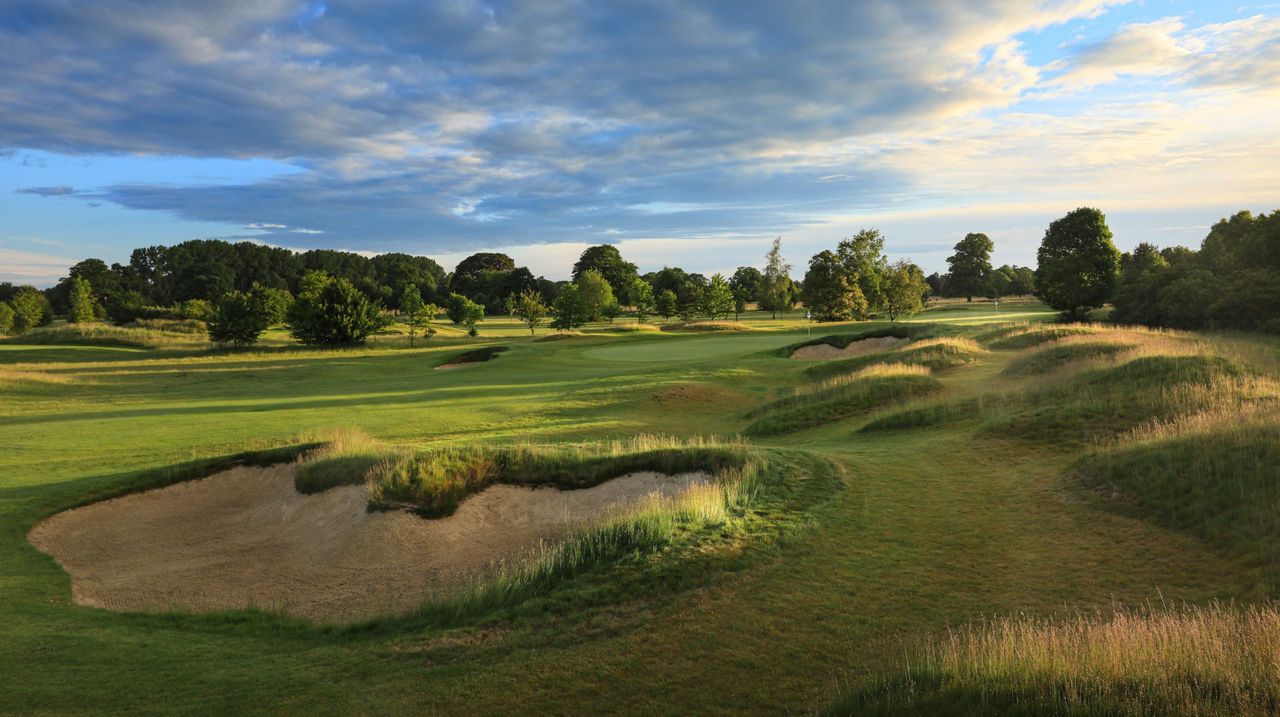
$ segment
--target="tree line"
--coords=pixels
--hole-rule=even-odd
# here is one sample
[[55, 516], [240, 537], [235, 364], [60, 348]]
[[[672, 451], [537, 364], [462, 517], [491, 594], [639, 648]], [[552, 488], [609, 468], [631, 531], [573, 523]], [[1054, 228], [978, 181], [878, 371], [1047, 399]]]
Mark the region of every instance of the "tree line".
[[991, 265], [994, 242], [984, 233], [969, 233], [955, 245], [946, 274], [926, 275], [909, 261], [888, 262], [881, 232], [868, 228], [811, 257], [802, 280], [795, 281], [777, 238], [764, 258], [764, 267], [741, 266], [729, 276], [708, 276], [669, 266], [643, 275], [611, 245], [591, 246], [580, 255], [567, 282], [537, 277], [506, 254], [484, 251], [465, 258], [449, 273], [430, 258], [399, 253], [372, 256], [329, 250], [294, 251], [251, 243], [201, 240], [135, 249], [126, 265], [90, 259], [77, 263], [59, 283], [46, 291], [0, 283], [0, 333], [23, 333], [63, 315], [72, 323], [105, 320], [124, 326], [145, 319], [191, 319], [207, 322], [214, 341], [239, 345], [251, 343], [269, 326], [284, 324], [301, 343], [358, 344], [391, 322], [388, 312], [397, 313], [413, 341], [434, 332], [432, 324], [440, 312], [473, 335], [486, 314], [508, 314], [523, 320], [531, 331], [546, 323], [559, 330], [571, 330], [593, 321], [612, 321], [627, 312], [641, 322], [650, 317], [736, 319], [751, 303], [775, 316], [802, 304], [813, 321], [846, 321], [883, 315], [891, 320], [920, 311], [927, 296], [990, 297], [1031, 294], [1076, 320], [1110, 301], [1113, 321], [1188, 329], [1217, 328], [1280, 330], [1280, 211], [1256, 217], [1245, 211], [1216, 223], [1198, 250], [1143, 244], [1121, 255], [1101, 210], [1082, 207], [1049, 224], [1037, 254], [1037, 268]]

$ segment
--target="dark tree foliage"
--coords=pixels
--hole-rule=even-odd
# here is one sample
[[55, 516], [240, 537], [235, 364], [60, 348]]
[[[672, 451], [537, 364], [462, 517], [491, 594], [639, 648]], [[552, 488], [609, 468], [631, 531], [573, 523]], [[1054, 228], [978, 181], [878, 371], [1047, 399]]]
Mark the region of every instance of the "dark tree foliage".
[[944, 296], [944, 278], [939, 273], [935, 272], [926, 278], [926, 282], [930, 289], [930, 296]]
[[1038, 250], [1038, 264], [1035, 281], [1041, 301], [1073, 318], [1084, 319], [1090, 309], [1102, 306], [1111, 297], [1118, 271], [1120, 255], [1112, 242], [1112, 234], [1101, 211], [1093, 208], [1080, 208], [1051, 223]]
[[423, 301], [432, 301], [437, 297], [439, 288], [443, 287], [445, 280], [444, 270], [434, 261], [426, 257], [416, 256], [400, 253], [389, 253], [376, 256], [370, 260], [374, 271], [375, 281], [386, 305], [397, 310], [401, 309], [400, 303], [407, 286], [414, 285]]
[[654, 290], [655, 296], [660, 296], [663, 292], [670, 291], [675, 295], [688, 279], [688, 273], [678, 267], [664, 267], [660, 271], [648, 273], [643, 278], [650, 283]]
[[219, 344], [231, 343], [237, 348], [255, 343], [268, 326], [268, 319], [264, 305], [259, 297], [239, 291], [234, 291], [226, 294], [214, 304], [212, 315], [208, 322], [208, 333], [211, 340]]
[[1236, 329], [1280, 332], [1280, 211], [1255, 217], [1250, 212], [1242, 211], [1213, 225], [1198, 251], [1182, 247], [1168, 247], [1161, 250], [1145, 242], [1121, 257], [1121, 269], [1114, 296], [1112, 319], [1116, 322], [1185, 329]]
[[388, 322], [381, 314], [378, 306], [346, 279], [336, 278], [317, 291], [304, 293], [295, 299], [288, 313], [288, 325], [291, 335], [304, 344], [335, 345], [351, 345], [363, 343], [370, 335], [386, 326]]
[[599, 272], [610, 285], [615, 297], [623, 303], [630, 303], [630, 298], [627, 293], [633, 280], [638, 276], [636, 265], [625, 261], [615, 246], [604, 244], [590, 247], [584, 251], [572, 269], [572, 278], [576, 282], [584, 272], [593, 269]]
[[755, 267], [744, 266], [737, 268], [729, 281], [730, 288], [736, 299], [746, 302], [759, 302], [761, 298], [761, 291], [764, 280], [763, 274]]
[[669, 289], [663, 291], [656, 296], [655, 301], [655, 310], [657, 314], [667, 320], [678, 313], [678, 298], [675, 292]]
[[954, 246], [954, 254], [947, 259], [949, 270], [946, 281], [946, 287], [950, 296], [963, 296], [970, 301], [974, 295], [982, 295], [986, 292], [988, 275], [991, 271], [990, 255], [994, 248], [993, 242], [984, 233], [970, 233]]
[[812, 257], [804, 281], [802, 299], [815, 321], [841, 321], [867, 317], [868, 303], [859, 286], [850, 280], [845, 262], [836, 254], [825, 249]]

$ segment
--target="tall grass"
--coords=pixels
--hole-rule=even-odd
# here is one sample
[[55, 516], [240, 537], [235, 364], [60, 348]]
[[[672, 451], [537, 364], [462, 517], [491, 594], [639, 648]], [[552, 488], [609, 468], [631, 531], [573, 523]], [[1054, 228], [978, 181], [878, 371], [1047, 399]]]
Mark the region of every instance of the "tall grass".
[[170, 331], [141, 327], [123, 327], [106, 324], [95, 323], [58, 325], [41, 328], [19, 337], [9, 338], [7, 342], [28, 345], [89, 345], [152, 349], [194, 349], [207, 348], [212, 345], [205, 336], [183, 331]]
[[752, 331], [756, 328], [746, 323], [731, 321], [694, 321], [680, 323], [662, 324], [661, 331], [713, 332], [729, 332]]
[[936, 337], [922, 339], [890, 351], [819, 363], [806, 369], [806, 374], [816, 379], [854, 371], [873, 365], [898, 363], [924, 366], [939, 371], [971, 363], [988, 352], [972, 339], [960, 337]]
[[1157, 608], [1054, 620], [1026, 617], [1007, 617], [954, 630], [914, 655], [903, 672], [873, 687], [845, 695], [829, 712], [836, 714], [1139, 715], [1274, 715], [1280, 708], [1280, 612], [1275, 606], [1231, 607], [1215, 604], [1202, 608]]
[[942, 383], [924, 366], [904, 364], [880, 364], [870, 366], [850, 374], [835, 377], [812, 386], [801, 388], [794, 395], [768, 403], [751, 413], [762, 417], [745, 429], [744, 434], [758, 436], [773, 435], [821, 425], [836, 421], [908, 398], [935, 392], [942, 388]]
[[789, 357], [797, 350], [803, 347], [824, 344], [840, 349], [844, 349], [855, 342], [867, 339], [888, 338], [919, 339], [931, 335], [938, 327], [934, 324], [901, 324], [881, 328], [845, 334], [833, 334], [785, 346], [777, 350], [778, 356]]
[[561, 538], [552, 542], [542, 542], [529, 552], [476, 577], [466, 588], [451, 594], [432, 597], [425, 602], [414, 618], [429, 624], [451, 624], [522, 602], [553, 587], [562, 581], [599, 566], [631, 556], [648, 554], [680, 542], [688, 542], [709, 528], [721, 528], [745, 513], [761, 490], [769, 467], [768, 461], [756, 460], [741, 468], [722, 472], [714, 482], [696, 484], [677, 496], [667, 497], [656, 494], [628, 507], [617, 508], [603, 519], [577, 525]]
[[984, 342], [990, 349], [1020, 349], [1035, 346], [1069, 336], [1090, 334], [1100, 331], [1099, 327], [1089, 324], [1038, 324], [1004, 330], [991, 331], [986, 334], [989, 338]]
[[296, 480], [299, 492], [317, 492], [342, 484], [366, 484], [371, 510], [408, 509], [424, 517], [450, 516], [466, 497], [496, 483], [523, 485], [550, 485], [563, 489], [590, 487], [631, 472], [652, 471], [670, 474], [703, 471], [716, 475], [732, 470], [740, 470], [757, 458], [755, 451], [739, 440], [708, 438], [680, 439], [643, 435], [624, 440], [580, 444], [546, 445], [536, 444], [448, 446], [415, 451], [381, 445], [351, 433], [310, 457], [300, 466]]
[[1262, 572], [1263, 581], [1280, 585], [1280, 400], [1243, 407], [1229, 406], [1167, 420], [1151, 421], [1087, 453], [1075, 464], [1076, 475], [1087, 485], [1106, 496], [1122, 499], [1114, 504], [1170, 528], [1187, 532], [1230, 554], [1246, 558]]

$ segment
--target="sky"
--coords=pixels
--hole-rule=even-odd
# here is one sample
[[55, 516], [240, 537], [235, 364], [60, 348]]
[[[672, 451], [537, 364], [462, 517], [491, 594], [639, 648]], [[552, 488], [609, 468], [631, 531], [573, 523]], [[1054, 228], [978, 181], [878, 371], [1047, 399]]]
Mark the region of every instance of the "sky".
[[968, 232], [985, 232], [995, 241], [994, 263], [1032, 266], [1047, 223], [1080, 205], [1102, 208], [1122, 250], [1143, 242], [1197, 246], [1212, 223], [1239, 210], [1280, 209], [1280, 4], [1197, 0], [868, 0], [617, 1], [533, 0], [171, 2], [0, 0], [0, 280], [48, 286], [84, 257], [125, 262], [133, 247], [205, 238], [255, 241], [277, 246], [423, 254], [449, 268], [475, 251], [503, 251], [547, 278], [563, 279], [585, 246], [610, 242], [645, 272], [670, 264], [707, 273], [758, 264], [775, 236], [800, 277], [810, 256], [866, 226], [881, 230], [891, 259], [908, 258], [930, 271], [945, 271], [950, 248]]

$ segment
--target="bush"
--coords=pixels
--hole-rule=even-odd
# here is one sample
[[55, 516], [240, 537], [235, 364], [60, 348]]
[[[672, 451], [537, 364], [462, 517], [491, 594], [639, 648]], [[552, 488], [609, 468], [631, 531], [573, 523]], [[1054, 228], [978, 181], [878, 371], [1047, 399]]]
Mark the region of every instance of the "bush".
[[33, 287], [23, 286], [18, 289], [13, 298], [11, 306], [14, 312], [14, 317], [11, 332], [17, 334], [24, 334], [35, 328], [48, 324], [52, 319], [52, 311], [49, 303], [45, 295]]
[[240, 292], [230, 292], [222, 297], [213, 310], [208, 325], [208, 332], [211, 340], [218, 343], [231, 343], [237, 347], [248, 345], [256, 342], [268, 325], [266, 313], [260, 301], [254, 296]]
[[344, 278], [336, 278], [317, 291], [305, 293], [295, 300], [288, 313], [288, 325], [291, 335], [304, 344], [317, 345], [353, 345], [363, 343], [369, 335], [385, 327], [389, 323], [381, 314], [379, 307]]

